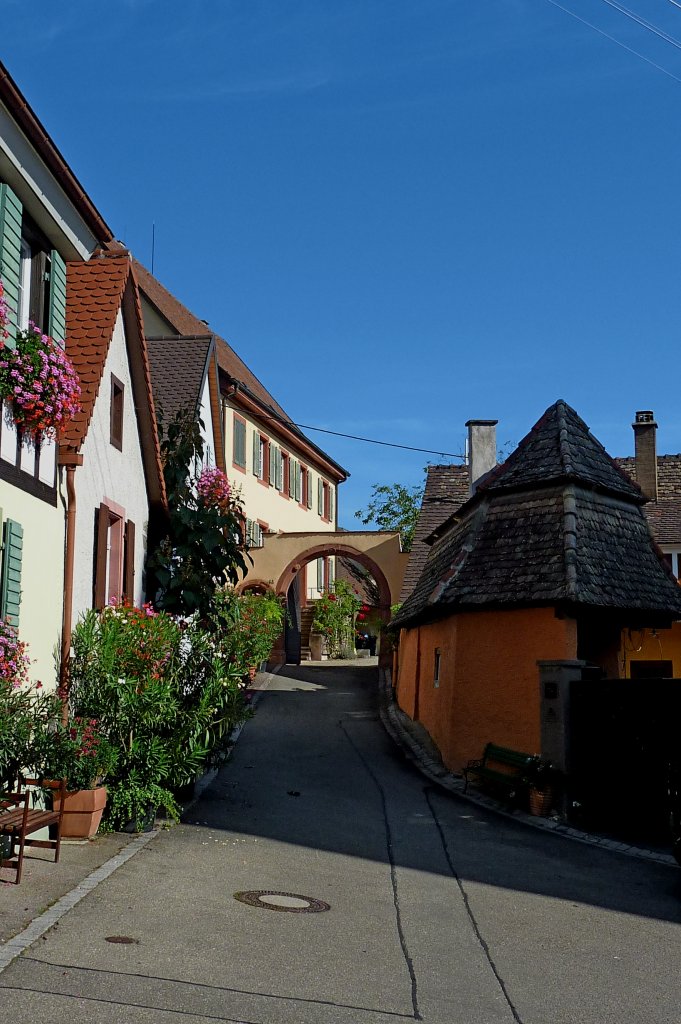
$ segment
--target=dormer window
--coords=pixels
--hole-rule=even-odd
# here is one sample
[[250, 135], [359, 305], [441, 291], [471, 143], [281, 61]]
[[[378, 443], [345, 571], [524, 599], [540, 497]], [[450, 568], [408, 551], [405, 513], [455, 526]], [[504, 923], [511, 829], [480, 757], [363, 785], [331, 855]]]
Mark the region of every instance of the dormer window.
[[124, 384], [112, 374], [111, 379], [110, 429], [110, 438], [111, 444], [119, 450], [122, 450], [123, 444], [124, 391]]

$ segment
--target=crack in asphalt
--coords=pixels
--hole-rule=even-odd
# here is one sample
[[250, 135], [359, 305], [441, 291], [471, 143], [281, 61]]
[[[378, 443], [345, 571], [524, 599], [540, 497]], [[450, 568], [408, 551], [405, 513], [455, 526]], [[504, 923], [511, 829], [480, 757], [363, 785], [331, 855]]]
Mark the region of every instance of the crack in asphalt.
[[412, 959], [410, 955], [403, 926], [397, 880], [396, 866], [392, 836], [387, 810], [387, 802], [385, 792], [379, 780], [372, 767], [348, 732], [342, 720], [337, 723], [341, 730], [374, 784], [380, 795], [383, 819], [386, 836], [386, 846], [389, 860], [393, 902], [395, 908], [397, 929], [400, 945], [410, 978], [411, 986], [411, 998], [413, 1010], [413, 1019], [417, 1021], [423, 1021], [419, 1008], [417, 979]]
[[522, 1019], [510, 996], [506, 984], [499, 971], [491, 955], [489, 946], [483, 936], [470, 904], [469, 898], [462, 881], [454, 865], [444, 831], [431, 800], [432, 788], [427, 786], [423, 790], [425, 799], [438, 831], [446, 859], [452, 875], [460, 891], [464, 907], [468, 916], [479, 944], [515, 1021], [519, 1024], [524, 1024]]

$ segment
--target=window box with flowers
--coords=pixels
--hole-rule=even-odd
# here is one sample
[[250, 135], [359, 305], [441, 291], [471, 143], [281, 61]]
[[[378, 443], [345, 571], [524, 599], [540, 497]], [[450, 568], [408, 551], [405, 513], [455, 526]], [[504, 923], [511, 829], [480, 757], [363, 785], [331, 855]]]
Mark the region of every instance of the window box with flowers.
[[10, 346], [7, 328], [7, 310], [0, 281], [0, 398], [7, 406], [12, 420], [26, 435], [57, 439], [80, 408], [80, 386], [79, 379], [67, 354], [49, 335], [44, 334], [31, 322], [26, 330], [17, 332], [14, 346]]

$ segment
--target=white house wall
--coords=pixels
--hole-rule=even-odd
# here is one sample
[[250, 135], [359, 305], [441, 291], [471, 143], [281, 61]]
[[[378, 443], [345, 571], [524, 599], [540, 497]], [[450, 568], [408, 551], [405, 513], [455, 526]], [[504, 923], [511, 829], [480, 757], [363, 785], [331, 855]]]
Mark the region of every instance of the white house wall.
[[204, 442], [204, 464], [212, 466], [216, 465], [216, 445], [215, 434], [213, 424], [208, 375], [206, 377], [201, 398], [200, 415], [203, 426], [202, 434]]
[[[95, 511], [104, 499], [109, 499], [124, 508], [126, 520], [132, 520], [136, 525], [135, 548], [135, 603], [139, 605], [143, 594], [143, 570], [149, 510], [137, 419], [135, 411], [122, 316], [119, 312], [89, 430], [82, 448], [83, 465], [76, 470], [75, 479], [77, 504], [73, 607], [74, 623], [82, 612], [93, 606], [93, 552], [95, 541]], [[123, 446], [121, 452], [110, 443], [110, 380], [113, 373], [124, 386]]]
[[0, 479], [0, 506], [4, 520], [11, 519], [23, 526], [23, 549], [19, 622], [19, 637], [28, 644], [31, 663], [29, 675], [33, 681], [40, 681], [48, 688], [54, 688], [56, 681], [54, 650], [60, 641], [62, 617], [64, 576], [64, 507], [60, 504], [55, 507]]

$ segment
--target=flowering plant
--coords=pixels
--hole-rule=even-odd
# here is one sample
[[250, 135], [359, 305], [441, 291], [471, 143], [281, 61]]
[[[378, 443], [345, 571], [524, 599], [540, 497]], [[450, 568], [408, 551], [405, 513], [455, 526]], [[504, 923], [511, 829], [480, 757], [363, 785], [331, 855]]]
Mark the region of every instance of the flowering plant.
[[230, 510], [230, 502], [231, 490], [229, 480], [222, 470], [216, 467], [207, 467], [202, 470], [196, 482], [197, 492], [203, 504], [208, 507], [212, 506], [226, 512]]
[[15, 348], [10, 348], [0, 339], [0, 398], [11, 402], [13, 421], [32, 434], [39, 432], [52, 439], [58, 436], [80, 409], [80, 383], [69, 357], [51, 337], [41, 332], [30, 322], [28, 329], [17, 333]]
[[51, 771], [55, 778], [66, 777], [68, 791], [90, 790], [103, 780], [115, 767], [118, 757], [116, 750], [100, 731], [98, 719], [75, 717], [55, 733], [55, 754]]
[[362, 602], [344, 580], [335, 580], [333, 592], [325, 595], [316, 602], [315, 617], [311, 629], [324, 635], [328, 654], [333, 658], [350, 656], [354, 650], [355, 632], [355, 622]]
[[0, 619], [0, 680], [4, 686], [10, 686], [15, 690], [28, 682], [28, 669], [30, 662], [25, 643], [19, 639], [17, 630], [4, 619]]

